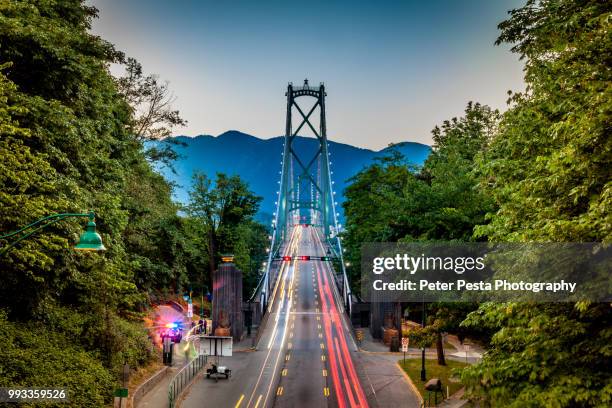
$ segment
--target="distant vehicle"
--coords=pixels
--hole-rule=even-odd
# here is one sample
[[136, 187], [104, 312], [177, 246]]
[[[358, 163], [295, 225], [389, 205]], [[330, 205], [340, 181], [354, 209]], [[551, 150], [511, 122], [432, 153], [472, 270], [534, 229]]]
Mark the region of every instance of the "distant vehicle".
[[223, 376], [227, 379], [229, 379], [231, 375], [231, 370], [229, 369], [225, 366], [217, 366], [216, 364], [212, 364], [212, 367], [206, 370], [206, 378], [210, 378], [214, 376], [216, 382], [220, 376]]
[[162, 340], [168, 336], [174, 343], [180, 343], [182, 336], [182, 324], [179, 322], [173, 322], [171, 323], [167, 323], [161, 333]]

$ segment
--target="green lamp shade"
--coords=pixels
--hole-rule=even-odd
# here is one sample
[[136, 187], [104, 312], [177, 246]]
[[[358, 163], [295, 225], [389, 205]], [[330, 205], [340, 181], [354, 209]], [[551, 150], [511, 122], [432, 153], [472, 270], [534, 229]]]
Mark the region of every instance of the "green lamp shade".
[[89, 221], [87, 225], [86, 230], [80, 237], [78, 244], [75, 246], [75, 250], [88, 251], [102, 251], [106, 250], [102, 242], [101, 236], [96, 232], [96, 225], [94, 221]]

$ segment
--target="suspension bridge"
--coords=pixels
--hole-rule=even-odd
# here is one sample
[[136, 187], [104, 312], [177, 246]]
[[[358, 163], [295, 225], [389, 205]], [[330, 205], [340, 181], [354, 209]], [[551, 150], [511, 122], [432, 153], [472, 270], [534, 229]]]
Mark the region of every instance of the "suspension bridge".
[[[284, 144], [279, 170], [278, 186], [276, 208], [271, 226], [270, 249], [261, 280], [248, 302], [248, 310], [256, 313], [253, 319], [258, 325], [257, 333], [253, 337], [253, 352], [237, 353], [226, 362], [232, 369], [231, 387], [226, 383], [202, 382], [195, 384], [182, 405], [186, 407], [212, 406], [244, 408], [283, 407], [369, 407], [377, 398], [372, 381], [364, 370], [353, 334], [351, 312], [358, 303], [351, 291], [345, 268], [337, 207], [333, 186], [330, 154], [328, 150], [325, 106], [326, 94], [325, 85], [311, 86], [306, 79], [301, 86], [288, 85]], [[297, 136], [310, 134], [319, 141], [313, 155], [304, 157], [293, 144]], [[407, 391], [406, 384], [402, 384], [396, 401], [407, 401], [402, 393]], [[396, 377], [385, 374], [389, 380], [377, 387], [390, 389], [387, 384], [396, 381]]]

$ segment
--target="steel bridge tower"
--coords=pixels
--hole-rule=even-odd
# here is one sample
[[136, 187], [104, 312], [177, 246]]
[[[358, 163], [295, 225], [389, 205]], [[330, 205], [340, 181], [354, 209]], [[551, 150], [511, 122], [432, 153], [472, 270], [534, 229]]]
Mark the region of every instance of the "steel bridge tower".
[[[329, 162], [329, 155], [327, 143], [325, 108], [325, 88], [323, 84], [312, 88], [305, 79], [304, 86], [298, 87], [289, 84], [286, 92], [287, 102], [286, 126], [278, 210], [276, 222], [276, 226], [282, 241], [293, 224], [308, 223], [321, 227], [325, 237], [329, 237], [337, 226]], [[310, 157], [300, 157], [295, 145], [297, 135], [305, 130], [310, 130], [316, 138], [318, 143], [315, 153]], [[297, 103], [300, 97], [314, 98], [314, 103], [308, 111], [304, 109]], [[293, 112], [299, 114], [300, 121], [298, 127], [293, 128]], [[318, 115], [318, 127], [312, 124]]]
[[[287, 99], [286, 124], [279, 185], [273, 224], [272, 242], [261, 290], [261, 303], [264, 310], [275, 276], [269, 276], [274, 273], [273, 263], [295, 224], [307, 224], [320, 229], [329, 256], [338, 262], [336, 264], [339, 286], [344, 299], [344, 305], [350, 313], [351, 295], [342, 254], [341, 240], [338, 235], [339, 226], [330, 167], [330, 157], [327, 140], [325, 100], [326, 95], [324, 83], [314, 88], [306, 79], [302, 87], [289, 83], [286, 94]], [[300, 142], [298, 134], [310, 131], [316, 138], [317, 144], [314, 152], [308, 157], [295, 146]], [[303, 108], [307, 99], [315, 102], [307, 109]], [[297, 117], [298, 126], [294, 126], [294, 113]]]

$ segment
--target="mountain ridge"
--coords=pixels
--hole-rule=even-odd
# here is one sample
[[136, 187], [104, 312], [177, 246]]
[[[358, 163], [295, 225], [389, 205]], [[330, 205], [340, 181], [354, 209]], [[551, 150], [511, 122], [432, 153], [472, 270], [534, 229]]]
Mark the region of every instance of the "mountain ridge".
[[[229, 130], [218, 135], [174, 136], [173, 141], [182, 142], [173, 147], [180, 156], [174, 163], [175, 173], [166, 168], [158, 168], [165, 178], [176, 185], [173, 197], [180, 203], [187, 204], [192, 175], [196, 171], [200, 171], [213, 179], [218, 171], [231, 175], [237, 174], [246, 181], [254, 192], [263, 198], [260, 208], [261, 218], [267, 218], [274, 210], [274, 199], [277, 189], [283, 149], [284, 136], [280, 136], [264, 139], [236, 130]], [[341, 204], [346, 181], [378, 157], [382, 157], [392, 150], [399, 150], [409, 163], [419, 166], [423, 164], [431, 150], [430, 146], [415, 142], [403, 142], [392, 145], [377, 151], [327, 139], [330, 155], [330, 165], [338, 194], [337, 201]], [[314, 137], [295, 136], [294, 147], [300, 156], [313, 157], [318, 148], [318, 143]]]

